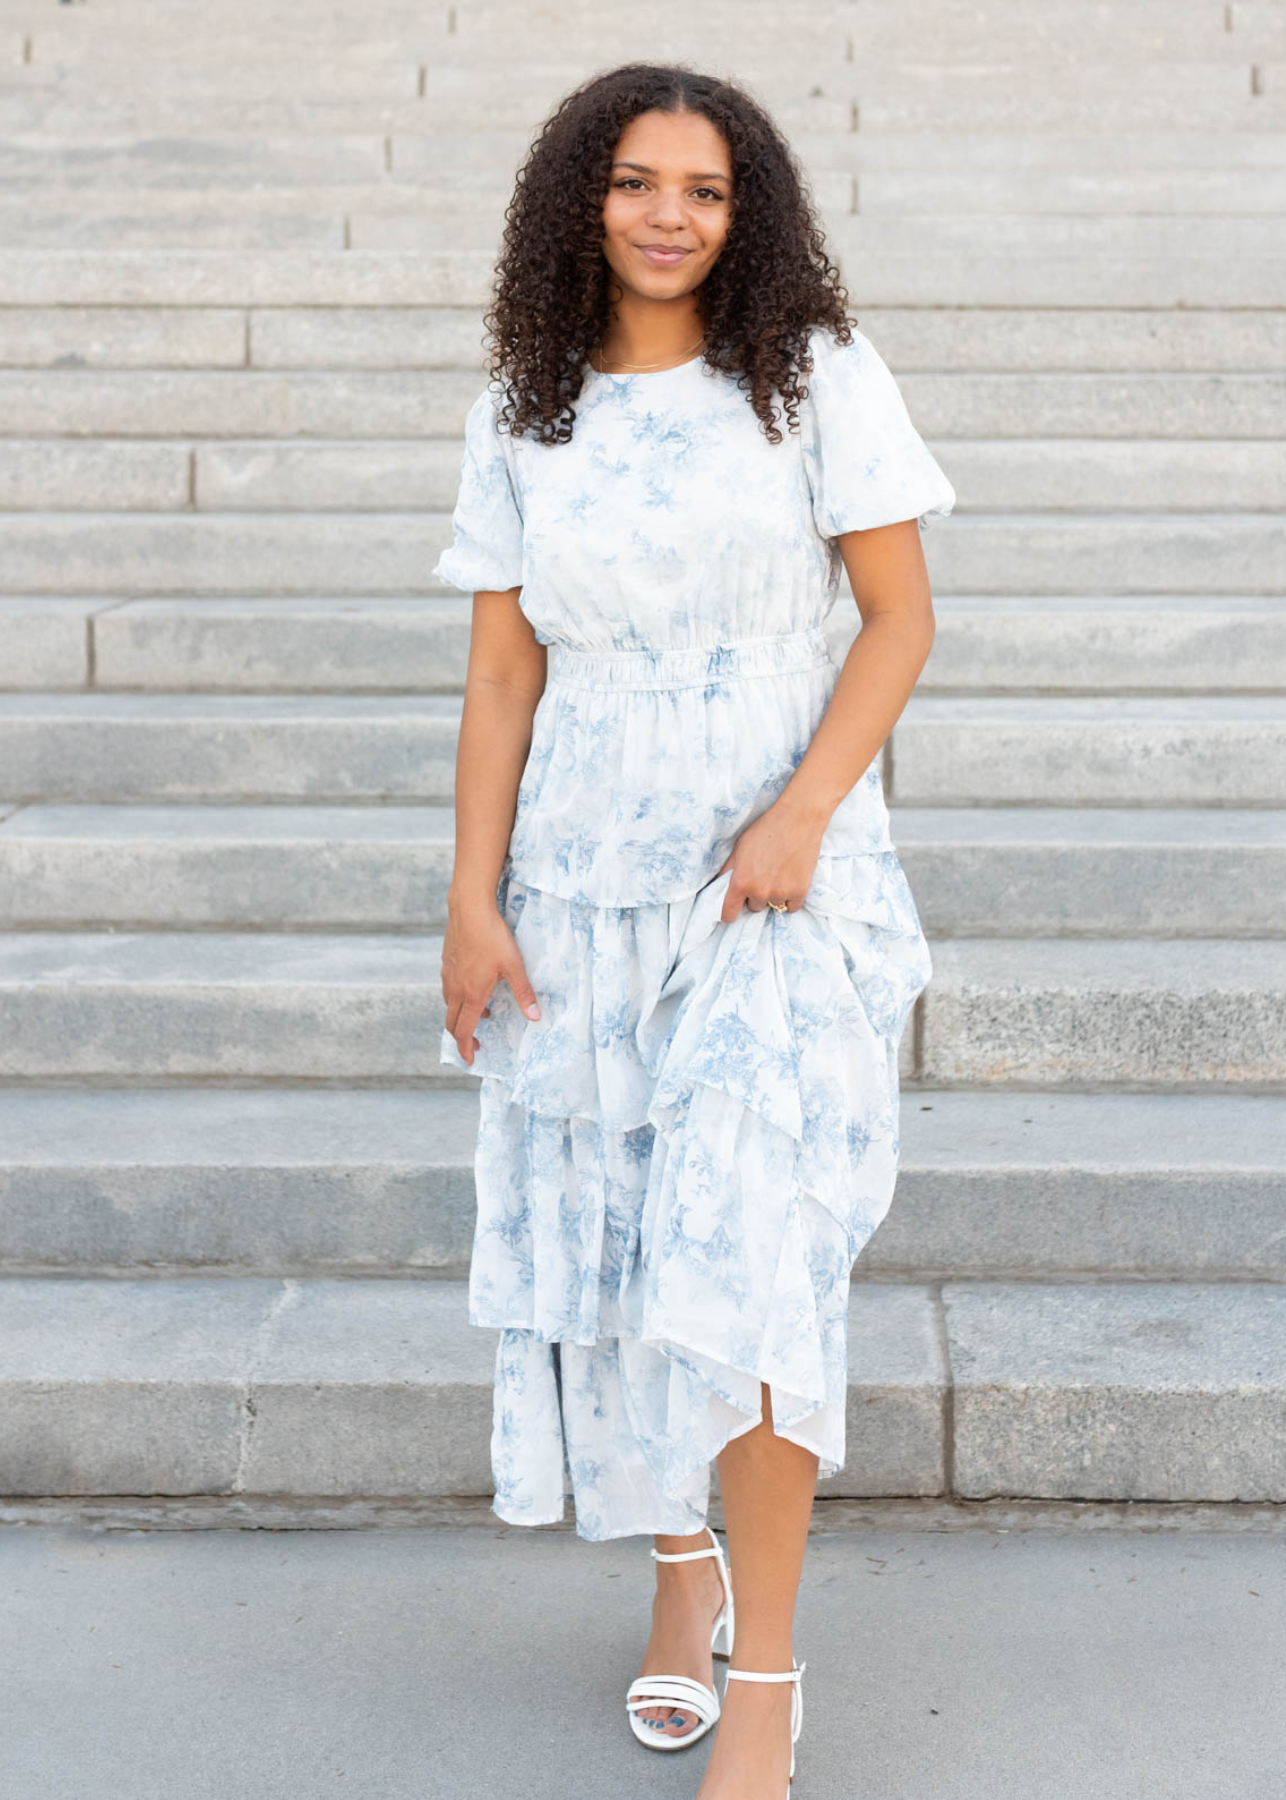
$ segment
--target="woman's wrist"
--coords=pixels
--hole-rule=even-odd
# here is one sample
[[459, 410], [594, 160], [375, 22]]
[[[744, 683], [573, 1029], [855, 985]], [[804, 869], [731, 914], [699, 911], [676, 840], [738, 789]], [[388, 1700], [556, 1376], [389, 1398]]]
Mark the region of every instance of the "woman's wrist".
[[498, 876], [489, 880], [476, 877], [462, 879], [453, 877], [448, 887], [446, 896], [448, 912], [472, 911], [479, 906], [494, 906], [497, 902]]
[[813, 829], [820, 835], [824, 832], [842, 796], [832, 799], [819, 793], [811, 784], [793, 776], [774, 803], [782, 816], [787, 817], [806, 829]]

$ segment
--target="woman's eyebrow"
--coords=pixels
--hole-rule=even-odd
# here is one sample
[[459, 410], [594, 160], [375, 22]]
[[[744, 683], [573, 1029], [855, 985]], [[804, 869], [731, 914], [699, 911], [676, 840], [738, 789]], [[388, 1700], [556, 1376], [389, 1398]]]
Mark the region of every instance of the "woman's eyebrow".
[[[686, 175], [685, 180], [718, 180], [726, 182], [730, 179], [726, 172], [697, 172]], [[657, 172], [649, 166], [629, 161], [619, 161], [612, 164], [613, 168], [630, 168], [642, 173], [651, 175]]]

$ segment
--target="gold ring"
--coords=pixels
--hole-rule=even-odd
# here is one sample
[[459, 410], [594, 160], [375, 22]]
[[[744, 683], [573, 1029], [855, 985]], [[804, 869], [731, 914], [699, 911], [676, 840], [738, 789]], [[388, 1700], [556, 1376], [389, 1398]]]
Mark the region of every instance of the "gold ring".
[[785, 911], [789, 908], [786, 903], [776, 902], [769, 900], [766, 903], [768, 907], [775, 911]]

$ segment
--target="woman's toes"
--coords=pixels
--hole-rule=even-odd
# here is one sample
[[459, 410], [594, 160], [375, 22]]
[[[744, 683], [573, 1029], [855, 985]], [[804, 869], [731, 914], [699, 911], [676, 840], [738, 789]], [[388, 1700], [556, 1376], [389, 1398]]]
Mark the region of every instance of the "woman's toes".
[[668, 1736], [679, 1737], [686, 1735], [697, 1722], [696, 1715], [675, 1710], [671, 1715], [665, 1727]]

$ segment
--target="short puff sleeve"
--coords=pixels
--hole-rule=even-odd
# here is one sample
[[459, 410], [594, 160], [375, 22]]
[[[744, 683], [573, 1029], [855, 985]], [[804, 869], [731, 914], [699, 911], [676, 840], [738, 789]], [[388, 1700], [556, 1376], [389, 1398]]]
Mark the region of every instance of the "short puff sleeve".
[[806, 377], [810, 396], [800, 406], [804, 459], [813, 498], [813, 511], [818, 533], [828, 539], [850, 530], [872, 528], [916, 517], [923, 531], [935, 516], [946, 516], [954, 506], [955, 490], [912, 424], [896, 380], [870, 340], [853, 327], [849, 344], [839, 344], [827, 328], [817, 327], [809, 337], [814, 367]]
[[522, 584], [523, 524], [510, 436], [498, 428], [496, 410], [500, 388], [491, 382], [471, 405], [464, 424], [464, 451], [457, 499], [452, 518], [453, 544], [441, 554], [432, 572], [433, 577], [467, 591], [506, 591]]

